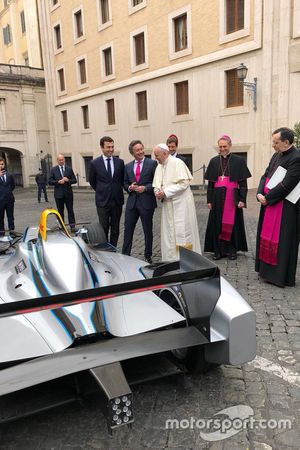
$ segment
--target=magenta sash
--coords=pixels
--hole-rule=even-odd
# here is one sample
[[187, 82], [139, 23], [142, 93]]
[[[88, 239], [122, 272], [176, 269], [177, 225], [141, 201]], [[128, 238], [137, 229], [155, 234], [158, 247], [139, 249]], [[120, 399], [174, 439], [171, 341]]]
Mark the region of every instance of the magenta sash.
[[215, 188], [226, 187], [226, 192], [224, 205], [222, 217], [222, 227], [221, 232], [218, 237], [220, 240], [230, 241], [231, 239], [232, 232], [235, 219], [235, 214], [236, 210], [234, 198], [234, 189], [237, 188], [238, 184], [236, 181], [230, 181], [229, 177], [225, 176], [219, 176], [217, 181], [214, 186]]
[[[260, 237], [259, 259], [264, 262], [271, 265], [278, 265], [278, 256], [277, 256], [280, 233], [282, 213], [283, 207], [283, 199], [274, 205], [266, 205], [265, 210]], [[264, 188], [264, 193], [266, 194], [270, 191], [266, 186], [269, 180], [267, 177]]]

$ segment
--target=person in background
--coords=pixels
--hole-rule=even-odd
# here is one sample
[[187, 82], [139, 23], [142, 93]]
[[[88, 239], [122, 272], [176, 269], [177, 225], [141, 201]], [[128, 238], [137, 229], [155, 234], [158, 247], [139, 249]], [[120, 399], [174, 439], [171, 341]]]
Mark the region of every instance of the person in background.
[[116, 248], [118, 242], [120, 222], [124, 200], [123, 186], [124, 178], [124, 161], [114, 156], [114, 141], [110, 136], [105, 136], [100, 139], [100, 147], [103, 154], [90, 162], [89, 182], [95, 193], [95, 200], [99, 222], [105, 232], [107, 241]]
[[172, 155], [172, 156], [180, 159], [188, 166], [187, 160], [184, 156], [180, 155], [177, 153], [178, 145], [178, 139], [176, 135], [175, 134], [171, 134], [168, 138], [166, 142], [167, 145], [169, 150], [170, 155]]
[[58, 153], [57, 160], [58, 164], [51, 169], [50, 175], [49, 179], [48, 184], [54, 186], [54, 196], [58, 212], [59, 212], [64, 221], [64, 207], [66, 206], [68, 214], [68, 219], [70, 228], [73, 233], [75, 230], [75, 216], [73, 208], [73, 195], [72, 184], [78, 183], [72, 168], [65, 165], [65, 160], [64, 155]]
[[199, 253], [201, 253], [200, 243], [197, 219], [193, 195], [190, 188], [190, 183], [193, 178], [189, 170], [182, 160], [171, 156], [166, 144], [158, 144], [153, 150], [155, 157], [159, 164], [156, 169], [153, 181], [154, 193], [157, 199], [162, 202], [161, 231], [161, 252], [163, 261], [171, 261], [179, 258], [179, 248], [184, 247]]
[[39, 171], [36, 176], [35, 179], [36, 183], [38, 187], [38, 201], [40, 204], [41, 200], [41, 195], [43, 191], [45, 202], [48, 202], [47, 189], [46, 190], [47, 182], [47, 178], [46, 174], [41, 170], [43, 169], [39, 169]]
[[129, 143], [129, 151], [134, 158], [134, 160], [125, 165], [124, 190], [129, 194], [126, 205], [125, 214], [125, 218], [124, 241], [122, 251], [123, 254], [130, 255], [132, 246], [133, 236], [136, 224], [140, 217], [144, 232], [145, 244], [145, 259], [150, 265], [152, 262], [153, 229], [153, 217], [156, 206], [156, 199], [153, 192], [152, 182], [157, 164], [154, 160], [145, 157], [144, 146], [140, 140], [135, 140]]
[[211, 159], [207, 168], [204, 179], [208, 180], [207, 199], [207, 205], [210, 211], [206, 230], [204, 252], [214, 252], [213, 259], [217, 260], [225, 256], [234, 261], [237, 257], [237, 251], [248, 251], [243, 215], [243, 210], [246, 206], [247, 188], [247, 178], [252, 177], [244, 160], [240, 157], [231, 153], [232, 141], [228, 135], [223, 135], [218, 141], [218, 151], [219, 155]]
[[[300, 151], [294, 147], [294, 132], [286, 127], [281, 127], [272, 132], [272, 146], [275, 152], [260, 181], [257, 192], [257, 199], [261, 205], [260, 214], [258, 224], [255, 269], [261, 278], [273, 284], [281, 287], [288, 286], [295, 286], [295, 279], [298, 257], [300, 222], [299, 204], [300, 188], [299, 184], [300, 180]], [[288, 197], [295, 187], [294, 198]]]
[[14, 229], [15, 231], [14, 216], [14, 207], [15, 199], [13, 193], [14, 188], [15, 190], [15, 183], [14, 178], [6, 169], [6, 162], [4, 158], [0, 156], [0, 236], [4, 236], [5, 234], [4, 217], [6, 213], [8, 223], [9, 233], [13, 238], [15, 236]]

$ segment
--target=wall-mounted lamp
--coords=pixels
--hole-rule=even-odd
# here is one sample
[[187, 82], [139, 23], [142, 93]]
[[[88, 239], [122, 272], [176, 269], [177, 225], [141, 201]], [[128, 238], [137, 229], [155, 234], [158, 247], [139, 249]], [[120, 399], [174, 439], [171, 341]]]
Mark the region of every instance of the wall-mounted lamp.
[[247, 75], [248, 69], [242, 62], [236, 69], [238, 78], [243, 84], [246, 88], [247, 89], [253, 92], [253, 108], [255, 112], [257, 109], [257, 79], [255, 76], [254, 81], [255, 82], [250, 82], [244, 81]]

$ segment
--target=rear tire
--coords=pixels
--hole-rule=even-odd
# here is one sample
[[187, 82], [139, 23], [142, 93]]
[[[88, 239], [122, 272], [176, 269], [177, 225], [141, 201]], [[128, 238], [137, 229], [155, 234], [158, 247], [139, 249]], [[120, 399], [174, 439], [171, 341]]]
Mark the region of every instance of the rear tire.
[[87, 235], [88, 243], [91, 244], [99, 244], [99, 245], [107, 243], [107, 239], [104, 231], [102, 226], [101, 226], [99, 222], [95, 222], [85, 226], [85, 227], [87, 231]]
[[[172, 359], [179, 365], [184, 367], [188, 372], [193, 373], [204, 373], [208, 371], [212, 366], [212, 365], [205, 360], [205, 348], [203, 344], [198, 346], [190, 347], [178, 349], [171, 350]], [[186, 318], [186, 312], [183, 304], [181, 299], [177, 297], [176, 292], [169, 289], [161, 290], [158, 296], [163, 300], [171, 307]], [[186, 321], [186, 326], [188, 326], [188, 321]]]

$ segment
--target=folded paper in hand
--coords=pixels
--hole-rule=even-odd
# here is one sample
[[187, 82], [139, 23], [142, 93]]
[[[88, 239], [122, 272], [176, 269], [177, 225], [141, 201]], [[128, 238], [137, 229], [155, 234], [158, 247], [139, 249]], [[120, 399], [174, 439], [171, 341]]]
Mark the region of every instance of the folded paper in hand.
[[[279, 166], [274, 173], [268, 182], [266, 187], [270, 189], [272, 189], [278, 185], [284, 178], [287, 171], [286, 169], [281, 166]], [[300, 181], [296, 186], [286, 197], [286, 199], [295, 204], [299, 199], [300, 197]]]

